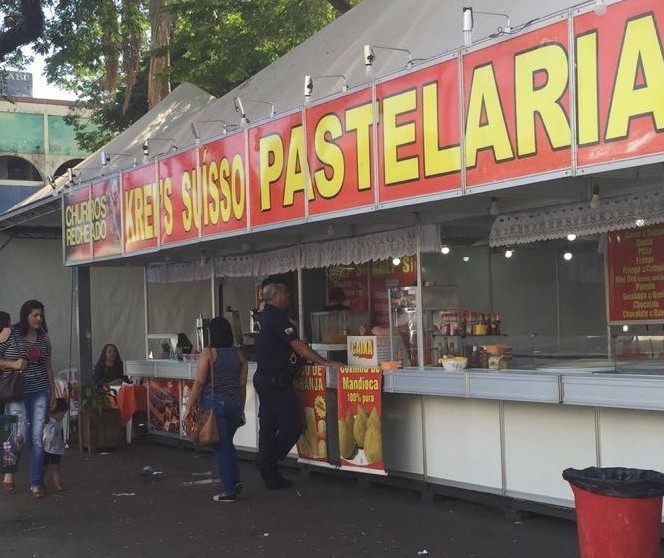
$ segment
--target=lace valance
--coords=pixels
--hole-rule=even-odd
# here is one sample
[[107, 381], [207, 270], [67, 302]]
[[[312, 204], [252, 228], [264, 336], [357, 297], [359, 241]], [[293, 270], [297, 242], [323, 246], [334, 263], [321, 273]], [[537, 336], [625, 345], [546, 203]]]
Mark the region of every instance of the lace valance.
[[200, 261], [172, 264], [157, 264], [149, 266], [147, 270], [147, 280], [151, 283], [169, 283], [209, 279], [214, 269], [214, 275], [218, 277], [258, 277], [295, 270], [299, 267], [308, 268], [319, 268], [341, 264], [358, 264], [374, 260], [382, 260], [394, 257], [415, 254], [418, 247], [418, 233], [421, 252], [439, 252], [441, 245], [439, 228], [435, 225], [421, 225], [419, 226], [359, 236], [306, 244], [259, 253], [215, 258], [212, 265], [201, 266]]
[[602, 198], [597, 208], [590, 207], [590, 202], [583, 202], [561, 205], [549, 208], [505, 214], [497, 217], [490, 231], [489, 244], [493, 247], [506, 246], [562, 238], [572, 233], [579, 236], [633, 228], [641, 226], [664, 222], [664, 195], [661, 188], [613, 197]]

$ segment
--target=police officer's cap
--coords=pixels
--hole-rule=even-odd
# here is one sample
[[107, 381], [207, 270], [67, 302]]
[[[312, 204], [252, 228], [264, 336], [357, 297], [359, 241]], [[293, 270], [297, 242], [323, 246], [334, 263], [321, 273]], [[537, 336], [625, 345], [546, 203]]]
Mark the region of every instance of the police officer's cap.
[[263, 280], [260, 287], [264, 288], [269, 285], [282, 285], [290, 290], [290, 282], [289, 278], [285, 275], [281, 274], [275, 274], [277, 275], [272, 275]]

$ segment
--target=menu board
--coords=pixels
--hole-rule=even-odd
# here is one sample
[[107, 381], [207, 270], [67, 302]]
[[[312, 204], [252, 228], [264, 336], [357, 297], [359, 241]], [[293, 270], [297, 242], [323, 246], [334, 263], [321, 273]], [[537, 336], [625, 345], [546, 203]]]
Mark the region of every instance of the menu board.
[[664, 323], [664, 224], [608, 233], [608, 275], [609, 319], [610, 323]]
[[341, 469], [385, 475], [382, 447], [382, 370], [378, 368], [354, 367], [341, 367], [339, 371], [337, 391], [338, 391], [338, 425]]
[[304, 430], [297, 442], [298, 462], [312, 462], [318, 464], [328, 464], [327, 436], [326, 379], [326, 368], [321, 366], [303, 366], [298, 373], [294, 383], [303, 413]]

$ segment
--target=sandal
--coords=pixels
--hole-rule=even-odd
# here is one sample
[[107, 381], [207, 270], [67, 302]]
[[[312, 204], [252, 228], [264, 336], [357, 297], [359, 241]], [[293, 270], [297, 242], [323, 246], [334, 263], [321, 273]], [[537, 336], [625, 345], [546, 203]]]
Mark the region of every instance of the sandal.
[[34, 498], [39, 499], [44, 497], [45, 495], [45, 491], [43, 487], [37, 487], [32, 489], [32, 494]]
[[5, 491], [13, 491], [15, 487], [15, 485], [14, 481], [3, 481], [3, 487]]

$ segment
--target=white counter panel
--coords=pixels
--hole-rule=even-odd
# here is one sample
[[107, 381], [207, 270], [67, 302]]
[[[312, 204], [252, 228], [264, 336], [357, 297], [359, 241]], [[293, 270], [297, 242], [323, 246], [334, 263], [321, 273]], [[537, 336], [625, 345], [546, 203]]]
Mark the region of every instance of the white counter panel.
[[618, 409], [600, 409], [600, 431], [601, 465], [605, 467], [627, 467], [643, 469], [651, 469], [664, 472], [664, 412], [626, 410]]
[[395, 471], [418, 475], [423, 475], [423, 442], [421, 397], [413, 395], [402, 395], [383, 393], [382, 429], [383, 435], [383, 454], [386, 466], [390, 472]]
[[501, 459], [499, 402], [491, 401], [429, 396], [423, 398], [424, 410], [424, 429], [427, 477], [432, 483], [437, 479], [481, 487], [486, 487], [500, 492], [501, 486]]
[[547, 403], [560, 403], [559, 376], [546, 374], [531, 374], [504, 372], [468, 372], [469, 380], [469, 390], [468, 395], [472, 397], [516, 401], [535, 401]]
[[534, 495], [531, 499], [545, 501], [551, 499], [566, 501], [571, 505], [573, 496], [568, 483], [562, 479], [562, 471], [567, 467], [582, 468], [597, 465], [596, 456], [595, 413], [592, 408], [570, 407], [510, 402], [504, 402], [504, 419], [506, 488], [507, 494]]
[[652, 375], [648, 376], [612, 374], [594, 374], [583, 376], [573, 376], [563, 375], [562, 379], [563, 389], [563, 402], [567, 404], [601, 406], [648, 410], [664, 410], [664, 376]]
[[258, 446], [258, 398], [252, 383], [251, 378], [252, 375], [250, 371], [250, 377], [247, 383], [247, 390], [245, 406], [245, 410], [246, 424], [238, 429], [234, 438], [235, 446], [239, 449], [256, 451]]

